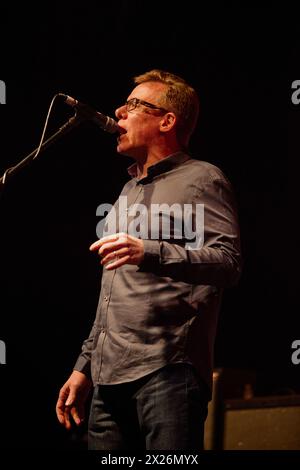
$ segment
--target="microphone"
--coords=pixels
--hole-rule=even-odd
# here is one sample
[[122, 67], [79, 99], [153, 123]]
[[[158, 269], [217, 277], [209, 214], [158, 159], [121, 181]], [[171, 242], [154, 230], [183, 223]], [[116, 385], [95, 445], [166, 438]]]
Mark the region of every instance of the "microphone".
[[108, 132], [111, 133], [121, 132], [121, 129], [113, 118], [104, 115], [85, 104], [80, 102], [74, 98], [68, 95], [62, 94], [64, 93], [59, 93], [58, 96], [62, 97], [66, 104], [76, 109], [80, 115], [95, 122], [99, 127]]

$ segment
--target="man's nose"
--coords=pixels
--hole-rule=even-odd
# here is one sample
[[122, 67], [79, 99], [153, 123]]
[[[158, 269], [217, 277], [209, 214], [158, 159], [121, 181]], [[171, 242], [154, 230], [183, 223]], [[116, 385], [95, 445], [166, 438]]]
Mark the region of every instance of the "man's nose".
[[127, 113], [126, 105], [123, 105], [118, 108], [117, 108], [115, 112], [115, 116], [119, 119], [124, 119], [124, 115], [125, 117]]

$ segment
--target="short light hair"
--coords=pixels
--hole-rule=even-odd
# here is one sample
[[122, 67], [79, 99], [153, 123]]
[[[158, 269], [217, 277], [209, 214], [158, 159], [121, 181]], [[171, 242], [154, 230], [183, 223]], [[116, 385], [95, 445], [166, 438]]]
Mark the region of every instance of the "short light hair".
[[155, 69], [134, 77], [134, 83], [137, 84], [154, 81], [167, 85], [166, 93], [161, 95], [158, 105], [170, 111], [174, 112], [178, 121], [176, 129], [177, 137], [178, 141], [183, 147], [187, 147], [191, 136], [196, 126], [199, 112], [199, 99], [195, 90], [182, 78], [174, 74], [161, 70]]

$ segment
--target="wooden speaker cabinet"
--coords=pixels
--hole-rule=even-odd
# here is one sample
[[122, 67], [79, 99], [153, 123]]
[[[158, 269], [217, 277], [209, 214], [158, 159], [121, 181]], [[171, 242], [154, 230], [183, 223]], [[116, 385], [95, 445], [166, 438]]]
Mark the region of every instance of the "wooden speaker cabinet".
[[300, 395], [276, 396], [255, 398], [239, 400], [227, 400], [224, 402], [223, 415], [223, 424], [222, 441], [224, 450], [300, 450]]

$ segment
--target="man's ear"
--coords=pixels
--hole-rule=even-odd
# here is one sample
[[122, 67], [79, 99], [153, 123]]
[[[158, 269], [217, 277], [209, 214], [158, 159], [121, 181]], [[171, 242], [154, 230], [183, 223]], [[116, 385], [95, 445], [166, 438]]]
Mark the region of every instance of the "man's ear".
[[160, 122], [160, 131], [163, 132], [167, 132], [174, 128], [175, 124], [177, 119], [174, 113], [170, 112], [169, 112], [165, 114]]

